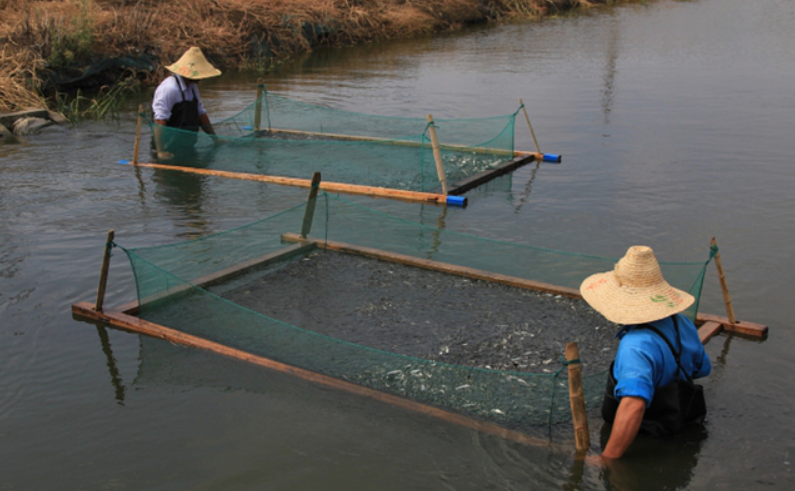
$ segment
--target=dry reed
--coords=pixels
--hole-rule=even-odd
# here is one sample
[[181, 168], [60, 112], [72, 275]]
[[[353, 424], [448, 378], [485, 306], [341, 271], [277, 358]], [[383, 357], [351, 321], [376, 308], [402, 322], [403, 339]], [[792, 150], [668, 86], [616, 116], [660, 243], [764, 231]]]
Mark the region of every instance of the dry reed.
[[[458, 28], [467, 24], [518, 17], [526, 18], [597, 3], [607, 3], [613, 0], [442, 0], [50, 0], [0, 0], [0, 113], [27, 107], [53, 105], [54, 88], [45, 86], [41, 82], [46, 71], [91, 64], [90, 57], [133, 55], [148, 55], [165, 62], [174, 61], [188, 46], [200, 46], [212, 63], [224, 68], [248, 67], [271, 60], [282, 60], [320, 46], [350, 45], [376, 39], [385, 39]], [[165, 75], [161, 67], [154, 73], [146, 75], [145, 83], [153, 83]]]

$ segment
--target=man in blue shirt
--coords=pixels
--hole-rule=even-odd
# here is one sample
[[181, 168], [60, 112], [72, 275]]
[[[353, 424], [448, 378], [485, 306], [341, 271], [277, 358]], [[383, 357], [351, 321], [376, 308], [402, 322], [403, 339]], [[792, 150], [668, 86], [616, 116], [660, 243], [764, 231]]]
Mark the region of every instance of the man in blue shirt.
[[602, 410], [604, 419], [613, 425], [609, 439], [602, 454], [604, 460], [621, 458], [640, 431], [656, 434], [677, 431], [682, 425], [702, 421], [706, 411], [703, 405], [703, 395], [696, 390], [695, 396], [682, 397], [692, 386], [692, 380], [710, 374], [711, 366], [692, 320], [682, 314], [695, 300], [693, 296], [668, 284], [664, 279], [652, 250], [645, 246], [632, 246], [612, 271], [591, 275], [582, 283], [580, 290], [585, 300], [610, 321], [624, 326], [618, 334], [620, 342], [608, 382], [608, 388]]

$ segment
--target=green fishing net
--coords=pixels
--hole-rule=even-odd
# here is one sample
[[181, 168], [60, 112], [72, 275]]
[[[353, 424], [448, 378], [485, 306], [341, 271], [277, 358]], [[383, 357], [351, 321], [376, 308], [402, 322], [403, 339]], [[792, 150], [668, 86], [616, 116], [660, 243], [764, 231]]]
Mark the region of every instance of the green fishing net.
[[425, 118], [387, 117], [339, 110], [293, 100], [265, 91], [247, 108], [235, 115], [213, 123], [217, 137], [205, 133], [155, 125], [151, 118], [147, 117], [151, 131], [161, 142], [161, 148], [174, 156], [158, 163], [243, 173], [309, 179], [315, 171], [321, 172], [325, 181], [416, 191], [435, 192], [442, 190], [431, 138], [432, 126], [438, 136], [438, 149], [445, 180], [449, 186], [514, 158], [514, 128], [516, 112], [507, 115], [481, 118], [437, 119], [432, 124]]

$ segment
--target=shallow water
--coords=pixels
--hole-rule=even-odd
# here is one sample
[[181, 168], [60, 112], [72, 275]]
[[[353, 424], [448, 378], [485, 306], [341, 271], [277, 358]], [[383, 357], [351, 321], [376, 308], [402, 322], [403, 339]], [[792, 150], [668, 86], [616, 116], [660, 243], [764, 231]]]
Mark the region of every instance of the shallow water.
[[[132, 169], [115, 163], [130, 157], [135, 129], [134, 100], [118, 122], [86, 123], [73, 129], [48, 131], [19, 145], [0, 146], [0, 489], [613, 489], [752, 489], [793, 487], [793, 349], [791, 288], [795, 174], [789, 157], [795, 153], [795, 57], [795, 3], [788, 0], [663, 1], [592, 11], [585, 15], [476, 29], [460, 33], [312, 54], [267, 77], [269, 91], [342, 109], [397, 116], [464, 117], [510, 113], [523, 97], [543, 151], [563, 154], [562, 165], [531, 165], [471, 193], [466, 210], [361, 199], [370, 206], [457, 231], [583, 253], [618, 257], [636, 242], [651, 245], [661, 260], [706, 260], [710, 237], [717, 237], [737, 317], [771, 326], [770, 338], [762, 343], [721, 335], [706, 345], [715, 369], [704, 383], [710, 412], [706, 430], [667, 440], [640, 440], [633, 455], [610, 475], [576, 467], [571, 454], [555, 446], [572, 441], [568, 427], [549, 431], [550, 448], [526, 447], [213, 355], [71, 319], [70, 304], [94, 299], [103, 244], [109, 228], [124, 246], [160, 244], [223, 230], [269, 215], [305, 196], [305, 190]], [[204, 84], [203, 96], [213, 118], [233, 114], [253, 101], [256, 74], [230, 74]], [[113, 258], [107, 304], [123, 303], [134, 298], [133, 279], [122, 253]], [[722, 299], [717, 276], [712, 266], [705, 282], [701, 311], [722, 314]], [[528, 130], [517, 123], [517, 148], [532, 148]], [[600, 423], [592, 414], [591, 436], [598, 447]]]

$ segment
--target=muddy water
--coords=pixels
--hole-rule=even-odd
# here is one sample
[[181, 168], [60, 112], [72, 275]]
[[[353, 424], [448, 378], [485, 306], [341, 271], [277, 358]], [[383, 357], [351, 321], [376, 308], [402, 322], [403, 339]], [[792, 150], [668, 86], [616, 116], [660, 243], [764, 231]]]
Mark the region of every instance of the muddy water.
[[[313, 54], [266, 78], [270, 91], [335, 107], [389, 115], [450, 117], [501, 114], [515, 110], [520, 96], [527, 105], [542, 151], [564, 154], [563, 164], [531, 166], [469, 194], [469, 208], [448, 210], [376, 200], [367, 204], [396, 214], [465, 232], [579, 252], [617, 257], [636, 242], [651, 245], [662, 260], [705, 259], [710, 237], [718, 239], [737, 316], [771, 326], [770, 338], [762, 343], [721, 335], [707, 345], [715, 370], [704, 383], [711, 414], [705, 429], [670, 440], [639, 440], [633, 455], [609, 473], [578, 467], [563, 446], [572, 440], [567, 427], [549, 431], [550, 448], [525, 447], [208, 354], [72, 320], [69, 304], [93, 298], [105, 234], [111, 227], [124, 245], [161, 244], [225, 229], [265, 216], [306, 195], [303, 190], [132, 170], [115, 162], [130, 156], [135, 127], [134, 100], [118, 122], [83, 124], [71, 130], [49, 131], [22, 144], [0, 146], [0, 489], [753, 489], [793, 487], [795, 381], [792, 288], [794, 152], [795, 4], [787, 0], [664, 0], [536, 23], [483, 28], [444, 36]], [[224, 76], [203, 86], [205, 101], [214, 116], [230, 114], [251, 102], [256, 73]], [[107, 303], [125, 302], [134, 296], [133, 279], [121, 253], [113, 258]], [[710, 269], [700, 310], [720, 314], [723, 306], [716, 273]], [[517, 124], [517, 147], [531, 148], [529, 131]], [[592, 438], [598, 448], [601, 424], [591, 416]]]

